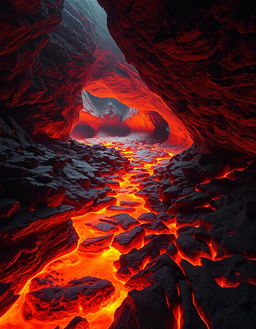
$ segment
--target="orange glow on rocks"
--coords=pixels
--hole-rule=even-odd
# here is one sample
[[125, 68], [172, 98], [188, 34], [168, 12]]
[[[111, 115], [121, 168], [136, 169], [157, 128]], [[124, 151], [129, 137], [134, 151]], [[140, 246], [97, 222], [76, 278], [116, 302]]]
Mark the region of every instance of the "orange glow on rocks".
[[238, 282], [232, 282], [228, 280], [228, 279], [223, 276], [224, 277], [216, 277], [215, 280], [218, 285], [223, 288], [237, 287], [240, 283]]
[[[119, 258], [121, 254], [120, 250], [125, 253], [132, 248], [139, 248], [144, 244], [143, 239], [147, 230], [142, 229], [138, 233], [130, 236], [130, 243], [122, 246], [121, 241], [129, 237], [127, 232], [140, 223], [137, 221], [128, 225], [125, 230], [124, 226], [110, 224], [116, 221], [111, 218], [116, 215], [121, 211], [111, 210], [109, 206], [98, 211], [85, 214], [81, 216], [73, 218], [73, 224], [80, 238], [79, 245], [76, 250], [55, 260], [45, 267], [43, 271], [37, 274], [36, 279], [43, 281], [53, 278], [54, 282], [54, 289], [62, 289], [55, 286], [62, 287], [70, 286], [70, 281], [86, 277], [92, 277], [107, 280], [113, 284], [113, 290], [103, 296], [97, 296], [98, 305], [89, 307], [82, 303], [83, 297], [75, 306], [67, 307], [67, 312], [59, 312], [52, 306], [53, 300], [50, 305], [45, 301], [39, 305], [35, 298], [33, 299], [31, 294], [35, 287], [33, 283], [34, 279], [30, 280], [21, 292], [18, 300], [13, 306], [0, 320], [0, 329], [17, 329], [26, 328], [31, 329], [38, 328], [51, 329], [58, 325], [64, 328], [74, 316], [85, 316], [91, 328], [96, 329], [105, 329], [111, 325], [115, 311], [127, 295], [128, 290], [124, 286], [125, 282], [115, 275], [117, 271], [114, 264]], [[159, 157], [152, 162], [141, 162], [134, 166], [130, 172], [125, 173], [119, 181], [119, 186], [115, 187], [116, 206], [123, 207], [124, 203], [127, 205], [131, 203], [132, 207], [131, 215], [135, 218], [149, 211], [145, 205], [144, 199], [135, 194], [139, 189], [140, 180], [136, 181], [131, 178], [136, 174], [145, 172], [153, 175], [154, 167], [165, 158]], [[106, 146], [112, 146], [118, 149], [131, 161], [139, 162], [133, 155], [134, 150], [131, 147], [124, 150], [123, 145], [102, 141], [102, 144]], [[36, 313], [42, 307], [49, 308], [53, 307], [52, 311], [43, 312], [42, 316]], [[103, 220], [110, 221], [109, 226], [104, 227], [96, 224], [104, 223], [109, 224]], [[149, 262], [148, 258], [145, 258], [141, 267], [142, 268]], [[109, 234], [104, 230], [110, 229], [114, 226], [115, 230]], [[165, 152], [166, 159], [173, 155], [169, 152]], [[95, 243], [94, 238], [107, 237], [104, 239], [98, 239]], [[59, 306], [64, 305], [61, 301]], [[134, 203], [137, 206], [133, 208]]]
[[179, 304], [178, 304], [174, 307], [173, 312], [175, 320], [175, 325], [174, 329], [182, 329], [183, 323], [183, 309], [181, 305]]
[[[186, 273], [182, 265], [184, 260], [194, 266], [202, 267], [202, 258], [212, 261], [223, 259], [228, 255], [218, 255], [218, 250], [216, 242], [200, 235], [200, 242], [204, 245], [204, 249], [184, 250], [181, 238], [182, 234], [188, 236], [190, 230], [202, 230], [207, 233], [211, 227], [209, 223], [196, 219], [188, 223], [180, 223], [176, 217], [165, 213], [160, 216], [158, 212], [151, 209], [146, 197], [142, 193], [142, 186], [147, 186], [147, 180], [154, 176], [158, 170], [168, 163], [173, 154], [157, 145], [149, 145], [120, 138], [114, 141], [110, 139], [90, 139], [90, 143], [97, 142], [108, 147], [114, 147], [130, 160], [130, 166], [127, 171], [122, 174], [118, 173], [109, 178], [109, 185], [113, 190], [108, 193], [114, 196], [109, 204], [104, 204], [96, 210], [73, 218], [73, 225], [79, 236], [79, 241], [77, 249], [51, 262], [39, 273], [35, 277], [30, 279], [20, 293], [20, 297], [12, 307], [0, 320], [0, 329], [50, 329], [57, 328], [64, 329], [72, 321], [80, 321], [85, 328], [98, 329], [105, 329], [110, 327], [114, 319], [114, 313], [126, 298], [132, 289], [142, 290], [155, 284], [154, 274], [159, 260], [163, 262], [171, 261], [177, 267], [179, 272], [186, 277]], [[166, 297], [168, 307], [174, 319], [172, 329], [182, 329], [184, 321], [184, 308], [180, 301], [180, 292], [177, 284], [177, 296], [173, 301]], [[197, 313], [208, 329], [210, 329], [209, 321], [205, 317], [204, 312], [192, 293], [192, 301]], [[215, 282], [222, 288], [239, 286], [237, 282], [230, 282], [224, 277], [214, 277]], [[246, 280], [255, 284], [254, 278]], [[202, 205], [210, 207], [210, 203]]]
[[207, 329], [210, 329], [209, 321], [206, 318], [202, 309], [198, 303], [197, 303], [193, 292], [192, 295], [192, 301], [194, 306], [197, 311], [197, 312], [201, 319], [204, 323], [206, 325]]

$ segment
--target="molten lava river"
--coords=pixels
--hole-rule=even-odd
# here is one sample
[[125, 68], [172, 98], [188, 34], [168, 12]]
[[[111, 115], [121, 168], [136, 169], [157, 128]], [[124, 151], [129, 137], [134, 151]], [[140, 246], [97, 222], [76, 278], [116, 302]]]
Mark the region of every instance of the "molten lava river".
[[[152, 236], [155, 238], [160, 235], [170, 242], [168, 236], [172, 237], [174, 244], [177, 237], [177, 230], [183, 225], [178, 225], [172, 216], [164, 216], [156, 226], [154, 223], [156, 212], [149, 207], [143, 193], [139, 193], [149, 177], [165, 166], [173, 155], [170, 150], [166, 150], [157, 145], [150, 145], [137, 141], [131, 142], [124, 138], [114, 139], [101, 138], [99, 139], [91, 139], [89, 143], [96, 143], [115, 148], [130, 161], [130, 165], [126, 172], [113, 174], [110, 185], [114, 202], [110, 204], [106, 204], [105, 208], [73, 218], [73, 224], [80, 238], [77, 249], [51, 262], [39, 273], [35, 277], [30, 279], [20, 293], [20, 297], [12, 307], [0, 320], [0, 329], [20, 329], [24, 328], [33, 329], [44, 329], [65, 328], [75, 316], [79, 316], [86, 319], [81, 328], [106, 329], [110, 326], [114, 318], [114, 313], [128, 294], [129, 290], [145, 288], [149, 283], [138, 280], [131, 280], [131, 277], [146, 267], [154, 258], [145, 247], [150, 243]], [[136, 266], [123, 266], [120, 258], [134, 250], [145, 250]], [[189, 259], [179, 251], [172, 258], [181, 268], [180, 263], [181, 259], [186, 259], [194, 265], [200, 265], [200, 257]], [[182, 306], [178, 305], [173, 311], [176, 323], [174, 328], [178, 329], [182, 327]], [[200, 256], [214, 259], [216, 255], [213, 245], [209, 244], [210, 254]], [[166, 246], [159, 244], [156, 256], [166, 254]], [[209, 328], [198, 307], [197, 312]], [[198, 223], [193, 224], [198, 227]]]

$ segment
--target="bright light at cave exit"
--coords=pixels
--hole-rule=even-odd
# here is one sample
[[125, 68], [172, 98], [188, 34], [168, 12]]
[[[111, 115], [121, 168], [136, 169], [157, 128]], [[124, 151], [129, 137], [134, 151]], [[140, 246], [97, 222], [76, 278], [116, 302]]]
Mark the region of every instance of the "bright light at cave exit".
[[[125, 282], [116, 276], [117, 271], [113, 263], [118, 260], [121, 254], [118, 250], [111, 246], [110, 248], [101, 253], [96, 254], [82, 253], [77, 249], [53, 261], [49, 264], [39, 273], [34, 277], [43, 276], [47, 274], [58, 275], [58, 278], [64, 283], [74, 279], [89, 276], [110, 280], [115, 288], [114, 295], [99, 309], [96, 308], [94, 312], [85, 314], [83, 307], [79, 307], [79, 313], [73, 314], [69, 314], [63, 319], [48, 322], [46, 317], [44, 323], [33, 319], [26, 321], [22, 314], [22, 309], [26, 294], [29, 290], [30, 280], [20, 293], [20, 297], [10, 310], [0, 319], [0, 329], [52, 329], [58, 326], [63, 329], [75, 315], [79, 315], [87, 319], [91, 329], [105, 329], [109, 327], [113, 320], [115, 311], [120, 305], [127, 295], [128, 291], [124, 286]], [[140, 174], [153, 175], [154, 170], [166, 166], [173, 154], [170, 150], [164, 149], [158, 145], [151, 145], [139, 142], [133, 141], [127, 138], [93, 138], [89, 143], [100, 144], [117, 149], [126, 157], [130, 160], [131, 164], [128, 170], [115, 179], [120, 183], [117, 185], [113, 185], [114, 195], [117, 201], [115, 205], [119, 206], [124, 201], [129, 201], [136, 202], [137, 205], [130, 214], [136, 219], [143, 213], [153, 212], [146, 205], [145, 200], [136, 194], [140, 189], [140, 184], [146, 178], [136, 179], [132, 176]], [[79, 243], [89, 238], [106, 235], [106, 232], [100, 232], [91, 226], [98, 223], [100, 218], [106, 218], [117, 214], [115, 210], [110, 210], [106, 208], [77, 217], [73, 218], [73, 224], [79, 236]], [[216, 251], [213, 244], [210, 241], [209, 246], [212, 255], [199, 255], [197, 258], [191, 259], [182, 254], [179, 250], [174, 259], [179, 266], [182, 259], [185, 259], [194, 265], [201, 265], [201, 257], [206, 257], [214, 260], [216, 256]], [[173, 309], [173, 313], [176, 320], [175, 328], [181, 329], [183, 321], [183, 309], [181, 304], [177, 304]], [[177, 229], [183, 226], [177, 224], [175, 217], [166, 222], [170, 234], [174, 234], [177, 238]], [[154, 232], [146, 230], [146, 234], [162, 234], [158, 231]], [[119, 228], [114, 234], [115, 236], [123, 232], [123, 229]], [[207, 323], [202, 312], [199, 313], [205, 323]], [[189, 225], [200, 226], [197, 222]], [[147, 265], [145, 261], [141, 269]], [[150, 157], [145, 156], [147, 153]]]

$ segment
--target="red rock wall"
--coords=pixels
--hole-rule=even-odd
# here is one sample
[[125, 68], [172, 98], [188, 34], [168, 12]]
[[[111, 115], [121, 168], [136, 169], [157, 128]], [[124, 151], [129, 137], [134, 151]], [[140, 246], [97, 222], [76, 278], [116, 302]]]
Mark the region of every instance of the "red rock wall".
[[152, 91], [158, 94], [184, 124], [197, 144], [205, 151], [222, 148], [256, 154], [256, 124], [252, 119], [255, 115], [255, 72], [254, 68], [255, 60], [255, 3], [240, 0], [220, 2], [211, 0], [195, 2], [187, 0], [176, 0], [172, 1], [162, 0], [157, 1], [153, 0], [118, 1], [98, 0], [108, 13], [108, 24], [111, 33], [118, 45], [124, 53], [128, 62], [134, 64], [138, 70], [140, 75]]
[[68, 1], [65, 1], [65, 9], [63, 9], [63, 0], [33, 0], [29, 1], [19, 0], [6, 0], [0, 4], [1, 21], [0, 26], [1, 33], [0, 40], [1, 47], [0, 54], [0, 69], [2, 73], [0, 80], [1, 87], [0, 100], [2, 111], [10, 114], [30, 133], [34, 136], [40, 137], [45, 136], [64, 139], [68, 137], [71, 127], [78, 118], [78, 114], [82, 107], [81, 94], [87, 72], [94, 59], [93, 54], [94, 46], [90, 24], [88, 18], [78, 19], [83, 15], [75, 4], [71, 6]]

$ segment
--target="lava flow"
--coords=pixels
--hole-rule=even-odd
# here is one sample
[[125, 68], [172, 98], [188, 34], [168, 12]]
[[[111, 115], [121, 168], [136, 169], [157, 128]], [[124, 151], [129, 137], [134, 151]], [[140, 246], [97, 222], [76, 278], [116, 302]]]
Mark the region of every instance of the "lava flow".
[[[20, 297], [10, 310], [0, 319], [0, 329], [40, 328], [51, 329], [58, 325], [63, 329], [75, 315], [85, 316], [91, 328], [96, 329], [105, 329], [111, 325], [114, 313], [127, 295], [128, 290], [124, 286], [125, 282], [116, 276], [117, 271], [113, 263], [118, 260], [121, 254], [117, 242], [115, 247], [111, 246], [111, 242], [119, 235], [140, 223], [136, 220], [123, 226], [112, 225], [113, 217], [119, 213], [131, 213], [133, 218], [138, 218], [141, 214], [151, 212], [146, 206], [144, 199], [136, 194], [139, 190], [139, 186], [145, 177], [153, 174], [155, 166], [165, 165], [173, 154], [156, 146], [137, 144], [133, 148], [131, 143], [128, 147], [123, 143], [112, 142], [104, 140], [94, 140], [106, 146], [113, 146], [131, 161], [131, 168], [121, 176], [117, 174], [111, 186], [115, 191], [116, 203], [98, 211], [88, 213], [73, 219], [73, 224], [79, 236], [80, 246], [74, 251], [55, 260], [49, 264], [34, 278], [29, 281], [20, 293]], [[110, 281], [115, 289], [113, 294], [109, 296], [103, 294], [102, 301], [96, 303], [89, 313], [85, 311], [83, 305], [78, 303], [78, 308], [65, 313], [58, 311], [61, 303], [57, 306], [47, 305], [47, 301], [37, 300], [28, 297], [32, 290], [44, 288], [43, 280], [54, 281], [54, 284], [63, 287], [72, 280], [85, 277], [99, 278]], [[83, 242], [106, 235], [110, 235], [110, 239], [104, 247], [92, 243], [92, 248], [82, 248]], [[134, 237], [134, 243], [138, 248], [144, 246], [144, 231], [139, 238]], [[143, 154], [143, 150], [147, 148], [152, 151], [153, 157], [147, 159], [147, 154]], [[53, 307], [52, 312], [45, 309]], [[35, 303], [42, 303], [37, 307]], [[128, 247], [129, 250], [133, 248], [133, 243], [132, 247]], [[46, 287], [50, 286], [49, 282]]]
[[[174, 216], [165, 212], [163, 216], [151, 208], [142, 192], [142, 186], [147, 186], [147, 180], [154, 176], [157, 182], [156, 173], [166, 166], [173, 154], [157, 145], [150, 145], [140, 142], [121, 138], [115, 141], [102, 138], [100, 139], [91, 139], [90, 143], [96, 142], [108, 147], [113, 147], [121, 152], [131, 163], [126, 173], [114, 173], [108, 180], [108, 184], [112, 189], [104, 201], [103, 209], [87, 213], [73, 219], [73, 224], [79, 236], [78, 247], [72, 252], [52, 261], [39, 273], [35, 277], [30, 279], [20, 293], [20, 297], [12, 307], [0, 320], [0, 329], [40, 329], [65, 328], [75, 316], [80, 316], [83, 322], [81, 328], [104, 329], [109, 328], [114, 318], [114, 312], [121, 304], [130, 290], [135, 289], [141, 290], [153, 284], [150, 276], [154, 271], [154, 259], [162, 256], [175, 262], [179, 271], [185, 274], [182, 264], [184, 260], [195, 266], [201, 266], [201, 257], [213, 260], [218, 259], [217, 249], [213, 242], [203, 238], [201, 242], [204, 246], [204, 250], [199, 250], [187, 253], [178, 245], [177, 241], [182, 230], [190, 228], [200, 229], [200, 220], [185, 224], [179, 224]], [[182, 329], [184, 312], [181, 304], [176, 302], [172, 306], [168, 300], [168, 305], [174, 317], [172, 328]], [[192, 304], [196, 305], [194, 295]], [[201, 310], [198, 315], [203, 318]], [[174, 250], [168, 249], [171, 244]]]

